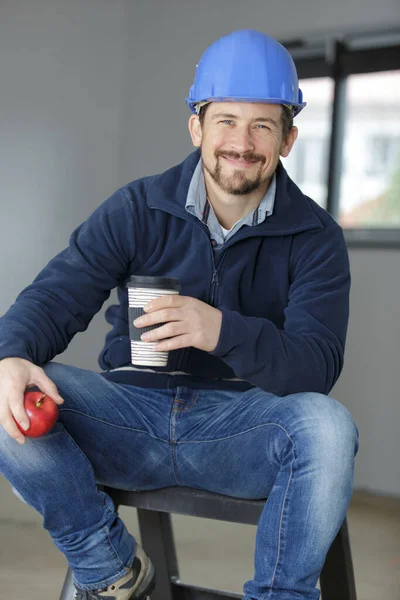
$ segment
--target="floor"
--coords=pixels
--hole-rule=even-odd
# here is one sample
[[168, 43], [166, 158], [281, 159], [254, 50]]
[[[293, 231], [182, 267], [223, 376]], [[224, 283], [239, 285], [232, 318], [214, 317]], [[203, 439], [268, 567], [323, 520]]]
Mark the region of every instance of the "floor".
[[[40, 517], [13, 494], [8, 483], [0, 475], [0, 496], [2, 500], [0, 512], [0, 599], [21, 600], [58, 600], [66, 568], [66, 561], [41, 526]], [[358, 600], [400, 600], [400, 499], [378, 498], [366, 493], [355, 492], [348, 513], [348, 519], [358, 595]], [[174, 517], [174, 522], [181, 579], [207, 587], [214, 587], [241, 593], [244, 581], [251, 577], [255, 527], [182, 517]], [[134, 509], [121, 508], [121, 513], [130, 531], [138, 537], [138, 528]]]

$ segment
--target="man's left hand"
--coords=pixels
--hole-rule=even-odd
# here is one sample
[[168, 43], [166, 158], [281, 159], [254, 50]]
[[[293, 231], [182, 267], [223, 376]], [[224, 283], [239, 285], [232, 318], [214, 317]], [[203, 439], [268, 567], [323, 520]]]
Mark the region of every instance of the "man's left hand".
[[216, 348], [221, 330], [222, 316], [221, 311], [195, 298], [178, 295], [170, 295], [153, 299], [144, 309], [147, 314], [140, 317], [133, 322], [136, 327], [144, 327], [162, 323], [165, 324], [141, 336], [142, 341], [149, 342], [157, 342], [162, 339], [153, 349], [157, 351], [168, 351], [188, 347], [193, 347], [210, 352]]

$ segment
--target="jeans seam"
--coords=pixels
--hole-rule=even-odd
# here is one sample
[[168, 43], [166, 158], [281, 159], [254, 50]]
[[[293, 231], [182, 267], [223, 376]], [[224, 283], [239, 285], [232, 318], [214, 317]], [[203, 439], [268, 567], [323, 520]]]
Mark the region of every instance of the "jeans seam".
[[110, 549], [112, 551], [119, 562], [122, 568], [126, 573], [129, 569], [130, 568], [126, 565], [125, 565], [116, 549], [112, 543], [110, 536], [109, 530], [108, 526], [103, 526], [103, 530], [106, 534]]
[[[104, 491], [103, 493], [98, 490], [96, 482], [94, 470], [92, 465], [89, 460], [85, 454], [81, 449], [74, 439], [63, 425], [64, 431], [67, 435], [73, 444], [79, 451], [88, 465], [93, 475], [94, 482], [97, 489], [99, 493], [102, 493], [103, 497], [103, 501], [105, 505], [105, 509], [111, 511], [107, 503]], [[114, 553], [123, 567], [123, 570], [116, 574], [117, 580], [124, 574], [128, 571], [129, 567], [125, 567], [121, 559], [115, 549], [110, 539], [109, 535], [109, 531], [106, 525], [101, 528], [106, 534], [108, 542], [112, 549]], [[106, 582], [109, 580], [105, 580], [94, 584], [90, 584], [88, 588], [87, 584], [83, 586], [82, 589], [97, 589], [97, 586], [101, 587], [104, 585], [110, 585]], [[74, 579], [74, 581], [79, 588], [80, 584]], [[95, 584], [96, 588], [92, 587]]]
[[105, 532], [110, 545], [117, 557], [123, 568], [121, 569], [111, 577], [109, 577], [98, 582], [91, 584], [80, 584], [74, 577], [74, 582], [78, 588], [89, 591], [97, 590], [106, 586], [108, 586], [117, 581], [121, 578], [126, 575], [130, 567], [125, 567], [114, 547], [110, 541], [106, 525], [101, 529]]
[[[178, 485], [182, 486], [182, 482], [179, 477], [178, 468], [176, 457], [177, 442], [176, 439], [176, 417], [179, 411], [178, 409], [174, 408], [174, 404], [176, 397], [172, 404], [170, 416], [170, 440], [172, 459], [172, 463], [174, 476], [176, 481]], [[179, 396], [179, 390], [178, 393]]]
[[[122, 568], [119, 569], [117, 573], [112, 576], [95, 583], [83, 586], [81, 589], [91, 590], [95, 590], [111, 584], [127, 574], [131, 565], [125, 565], [116, 549], [113, 544], [110, 537], [109, 527], [105, 525], [101, 528], [106, 537], [110, 551], [114, 554], [114, 556], [120, 564]], [[105, 510], [111, 513], [114, 513], [109, 506], [107, 500], [106, 495], [103, 491], [103, 501], [105, 506]], [[77, 584], [79, 588], [79, 583], [77, 583]]]
[[[110, 532], [109, 528], [106, 524], [103, 528], [106, 532], [108, 541], [111, 549], [112, 549], [119, 561], [121, 565], [126, 572], [128, 571], [131, 565], [126, 565], [120, 556], [117, 550], [113, 544], [110, 536]], [[105, 506], [105, 510], [118, 518], [120, 518], [117, 511], [111, 509], [108, 503], [106, 494], [107, 493], [103, 492], [104, 496], [103, 497], [103, 501]]]
[[272, 593], [278, 567], [281, 553], [281, 542], [282, 524], [283, 518], [285, 511], [286, 502], [293, 474], [293, 463], [295, 459], [294, 446], [293, 441], [287, 431], [282, 427], [290, 441], [292, 445], [292, 456], [293, 456], [290, 467], [290, 475], [287, 486], [283, 503], [282, 508], [280, 519], [278, 539], [278, 549], [276, 562], [269, 590], [269, 595]]
[[[95, 421], [105, 424], [105, 425], [119, 429], [140, 433], [146, 434], [153, 439], [164, 442], [168, 443], [169, 440], [153, 435], [148, 432], [147, 431], [135, 428], [114, 424], [99, 418], [93, 416], [75, 409], [65, 408], [67, 409], [59, 409], [59, 413], [66, 412], [72, 412], [88, 418]], [[65, 427], [64, 423], [62, 423], [66, 431], [68, 430]]]
[[253, 427], [241, 432], [223, 437], [204, 440], [179, 441], [178, 444], [193, 444], [212, 443], [218, 441], [222, 441], [234, 438], [243, 435], [260, 428], [267, 426], [276, 426], [282, 429], [289, 438], [291, 439], [288, 433], [283, 426], [278, 423], [271, 422], [269, 423], [264, 423]]
[[[276, 423], [265, 423], [252, 428], [251, 428], [243, 432], [229, 436], [221, 438], [217, 438], [212, 440], [194, 441], [176, 441], [175, 443], [176, 445], [181, 444], [192, 444], [213, 443], [218, 442], [230, 439], [244, 435], [258, 429], [265, 427], [271, 426], [275, 426], [283, 430], [287, 436], [290, 440], [292, 443], [292, 441], [287, 431], [280, 424]], [[268, 455], [266, 458], [271, 468], [275, 469], [278, 467], [270, 461]]]
[[62, 424], [64, 432], [65, 432], [73, 444], [78, 450], [82, 455], [83, 458], [86, 462], [89, 467], [90, 470], [93, 475], [93, 479], [97, 487], [95, 474], [93, 466], [85, 454], [76, 442], [75, 440], [69, 432], [65, 427], [64, 424]]

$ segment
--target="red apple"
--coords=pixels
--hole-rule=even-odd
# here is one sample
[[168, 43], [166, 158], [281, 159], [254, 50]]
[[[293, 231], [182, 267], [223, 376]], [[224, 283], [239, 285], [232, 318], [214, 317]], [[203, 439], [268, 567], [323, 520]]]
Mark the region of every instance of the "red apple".
[[24, 396], [24, 406], [27, 414], [30, 420], [30, 426], [26, 431], [17, 423], [18, 428], [25, 436], [33, 438], [39, 437], [50, 431], [54, 426], [57, 420], [58, 414], [58, 410], [57, 405], [52, 398], [42, 392], [34, 391], [25, 391]]

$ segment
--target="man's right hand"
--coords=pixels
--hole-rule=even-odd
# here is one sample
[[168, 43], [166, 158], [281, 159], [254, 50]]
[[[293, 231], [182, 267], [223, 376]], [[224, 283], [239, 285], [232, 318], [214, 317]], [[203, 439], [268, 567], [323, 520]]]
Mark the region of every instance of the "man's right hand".
[[11, 437], [21, 444], [25, 443], [25, 437], [18, 428], [14, 420], [15, 419], [25, 430], [29, 428], [30, 423], [24, 407], [24, 393], [27, 387], [35, 385], [44, 393], [51, 397], [58, 404], [62, 404], [64, 401], [59, 394], [56, 385], [46, 375], [43, 369], [24, 359], [15, 357], [11, 357], [0, 360], [0, 424], [7, 432]]

